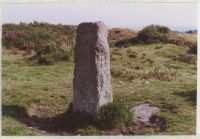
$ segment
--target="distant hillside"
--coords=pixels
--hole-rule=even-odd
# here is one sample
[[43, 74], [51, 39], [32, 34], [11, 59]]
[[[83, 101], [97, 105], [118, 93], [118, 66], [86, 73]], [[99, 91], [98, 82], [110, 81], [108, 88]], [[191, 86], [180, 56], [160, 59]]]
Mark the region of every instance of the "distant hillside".
[[67, 25], [54, 25], [46, 23], [42, 23], [34, 22], [35, 23], [24, 24], [26, 23], [14, 24], [4, 24], [2, 30], [3, 35], [2, 37], [3, 47], [10, 49], [16, 48], [14, 50], [16, 51], [19, 50], [23, 50], [32, 55], [31, 59], [41, 64], [52, 64], [56, 61], [63, 60], [69, 60], [72, 53], [71, 50], [75, 43], [76, 30], [77, 26]]
[[[45, 23], [41, 23], [34, 21], [36, 22], [25, 24], [27, 23], [13, 24], [4, 24], [2, 28], [2, 40], [4, 48], [19, 50], [23, 50], [32, 55], [31, 59], [36, 61], [41, 64], [51, 64], [56, 61], [63, 60], [68, 60], [73, 57], [73, 48], [75, 44], [76, 30], [78, 26], [70, 25], [62, 25], [60, 24], [56, 25]], [[189, 52], [196, 53], [197, 47], [197, 41], [196, 34], [192, 33], [179, 33], [171, 31], [168, 27], [161, 26], [155, 25], [151, 25], [146, 27], [142, 30], [138, 32], [127, 28], [114, 28], [109, 30], [108, 41], [111, 47], [127, 47], [138, 44], [149, 43], [167, 43], [179, 45], [183, 46], [184, 45], [191, 47], [192, 50]], [[195, 32], [194, 30], [189, 32]]]
[[[77, 26], [73, 25], [63, 25], [59, 24], [57, 25], [46, 23], [40, 23], [35, 21], [34, 23], [24, 24], [26, 23], [14, 24], [4, 24], [2, 28], [3, 36], [3, 46], [8, 48], [15, 47], [17, 48], [24, 49], [24, 45], [25, 45], [27, 41], [30, 41], [36, 45], [41, 41], [47, 40], [48, 42], [49, 37], [54, 38], [64, 45], [70, 46], [74, 46], [75, 44], [75, 39]], [[128, 38], [136, 37], [137, 33], [137, 32], [133, 30], [126, 28], [113, 28], [109, 30], [108, 39], [109, 42], [114, 42]], [[34, 36], [37, 35], [38, 37]], [[53, 41], [55, 40], [50, 40]]]
[[189, 30], [184, 33], [190, 33], [193, 34], [191, 33], [197, 34], [197, 30]]
[[171, 30], [167, 27], [166, 26], [154, 25], [149, 25], [138, 32], [136, 36], [131, 38], [126, 38], [115, 42], [114, 46], [117, 47], [128, 47], [133, 45], [142, 44], [162, 43], [165, 44], [175, 44], [179, 46], [187, 46], [192, 47], [196, 49], [197, 45], [197, 35], [193, 33], [187, 34], [189, 33], [185, 33], [175, 32]]
[[[42, 45], [38, 43], [46, 40], [47, 42], [49, 38], [57, 40], [64, 45], [64, 44], [69, 46], [74, 45], [75, 41], [76, 30], [76, 26], [70, 25], [62, 25], [60, 24], [56, 25], [45, 23], [40, 23], [35, 21], [34, 23], [24, 24], [26, 23], [14, 24], [5, 24], [2, 26], [2, 30], [3, 36], [2, 38], [4, 47], [16, 47], [22, 49], [25, 47], [26, 42], [30, 41], [36, 45]], [[53, 41], [55, 40], [50, 40]]]

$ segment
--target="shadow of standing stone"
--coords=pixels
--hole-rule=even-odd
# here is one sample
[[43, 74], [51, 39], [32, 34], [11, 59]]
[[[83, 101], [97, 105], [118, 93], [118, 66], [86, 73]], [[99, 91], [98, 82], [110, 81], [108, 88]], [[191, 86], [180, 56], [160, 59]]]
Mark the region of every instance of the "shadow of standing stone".
[[100, 107], [105, 104], [112, 102], [113, 98], [110, 77], [111, 77], [110, 72], [110, 54], [109, 45], [107, 40], [108, 32], [107, 28], [103, 22], [93, 22], [89, 23], [80, 23], [77, 29], [77, 33], [75, 49], [75, 67], [74, 71], [73, 90], [73, 108], [74, 112], [86, 112], [95, 115]]

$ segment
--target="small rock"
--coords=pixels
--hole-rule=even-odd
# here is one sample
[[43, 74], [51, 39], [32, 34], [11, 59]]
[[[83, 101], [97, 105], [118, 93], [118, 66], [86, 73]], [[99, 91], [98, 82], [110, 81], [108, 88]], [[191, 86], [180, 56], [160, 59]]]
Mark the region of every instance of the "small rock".
[[28, 127], [29, 129], [34, 130], [34, 128], [32, 127]]
[[149, 120], [152, 115], [153, 114], [160, 111], [161, 110], [157, 107], [156, 107], [149, 103], [144, 103], [131, 109], [132, 112], [134, 112], [135, 119], [138, 121], [144, 122], [144, 123], [148, 124], [149, 122]]
[[45, 133], [47, 131], [40, 130], [40, 132]]
[[142, 82], [144, 83], [142, 84], [146, 85], [150, 85], [150, 82], [146, 80]]

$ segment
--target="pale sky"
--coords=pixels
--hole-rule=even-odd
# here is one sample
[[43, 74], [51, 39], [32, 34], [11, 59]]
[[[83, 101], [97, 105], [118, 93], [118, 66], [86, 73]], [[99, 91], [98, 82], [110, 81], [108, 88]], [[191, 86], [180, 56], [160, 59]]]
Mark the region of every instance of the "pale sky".
[[77, 25], [82, 22], [99, 21], [103, 21], [109, 28], [116, 27], [120, 27], [131, 28], [137, 30], [141, 29], [145, 26], [151, 24], [155, 24], [164, 25], [169, 27], [173, 30], [183, 31], [197, 28], [197, 4], [193, 3], [137, 3], [115, 4], [117, 3], [109, 4], [100, 4], [82, 3], [77, 4], [71, 3], [64, 3], [60, 4], [54, 3], [47, 4], [4, 4], [3, 7], [2, 18], [3, 16], [3, 23], [16, 23], [25, 22], [27, 23], [35, 21], [51, 23], [56, 24], [66, 24]]

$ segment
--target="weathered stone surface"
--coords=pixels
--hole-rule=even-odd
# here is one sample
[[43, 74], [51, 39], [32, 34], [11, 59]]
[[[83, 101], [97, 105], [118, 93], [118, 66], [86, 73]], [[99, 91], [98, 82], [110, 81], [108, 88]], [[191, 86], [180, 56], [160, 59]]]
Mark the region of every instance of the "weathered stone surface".
[[152, 104], [146, 103], [144, 103], [140, 105], [135, 107], [132, 109], [130, 110], [133, 112], [134, 112], [135, 119], [138, 121], [142, 121], [143, 122], [148, 123], [150, 118], [152, 115], [153, 114], [160, 111], [161, 110], [157, 107], [150, 105]]
[[110, 54], [109, 45], [107, 39], [108, 30], [106, 26], [105, 26], [103, 22], [93, 22], [91, 23], [82, 23], [78, 26], [77, 31], [76, 43], [75, 48], [75, 64], [73, 86], [73, 111], [87, 112], [95, 115], [100, 107], [105, 104], [113, 101], [111, 84], [110, 77], [111, 79], [110, 70]]

